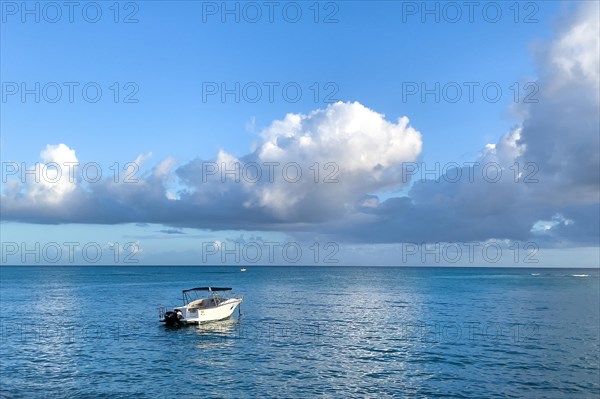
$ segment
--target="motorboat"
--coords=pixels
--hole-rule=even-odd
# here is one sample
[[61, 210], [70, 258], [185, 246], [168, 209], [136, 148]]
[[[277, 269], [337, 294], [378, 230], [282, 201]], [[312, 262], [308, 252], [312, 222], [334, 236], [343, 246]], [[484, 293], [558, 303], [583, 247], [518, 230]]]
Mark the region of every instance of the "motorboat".
[[[168, 326], [181, 326], [191, 324], [200, 324], [205, 322], [221, 320], [229, 318], [233, 313], [243, 300], [241, 296], [239, 297], [227, 298], [220, 295], [221, 292], [231, 291], [233, 288], [217, 287], [198, 287], [182, 291], [183, 301], [183, 306], [175, 307], [170, 311], [165, 311], [164, 307], [159, 308], [159, 313], [160, 321], [163, 322]], [[207, 291], [210, 294], [206, 295]]]
[[241, 267], [240, 272], [245, 272], [248, 270], [246, 268], [242, 268]]

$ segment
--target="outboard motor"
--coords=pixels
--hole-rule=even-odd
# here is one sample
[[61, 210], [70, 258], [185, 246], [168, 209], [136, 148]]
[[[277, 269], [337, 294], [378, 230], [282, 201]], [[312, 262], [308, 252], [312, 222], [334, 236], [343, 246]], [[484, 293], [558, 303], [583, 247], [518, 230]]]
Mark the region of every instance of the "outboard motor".
[[176, 309], [175, 311], [167, 311], [164, 315], [163, 323], [165, 321], [165, 325], [171, 327], [178, 327], [183, 325], [183, 324], [182, 320], [183, 316], [180, 310]]

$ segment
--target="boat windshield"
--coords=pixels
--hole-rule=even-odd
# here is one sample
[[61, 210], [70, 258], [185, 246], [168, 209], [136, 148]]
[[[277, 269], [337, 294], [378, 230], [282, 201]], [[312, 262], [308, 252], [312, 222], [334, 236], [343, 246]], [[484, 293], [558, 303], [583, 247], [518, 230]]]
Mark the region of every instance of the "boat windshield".
[[233, 288], [215, 287], [197, 287], [199, 288], [194, 288], [186, 290], [183, 290], [183, 300], [184, 306], [189, 303], [202, 297], [204, 292], [212, 292], [212, 298], [220, 299], [221, 298], [218, 293], [225, 291], [229, 291]]

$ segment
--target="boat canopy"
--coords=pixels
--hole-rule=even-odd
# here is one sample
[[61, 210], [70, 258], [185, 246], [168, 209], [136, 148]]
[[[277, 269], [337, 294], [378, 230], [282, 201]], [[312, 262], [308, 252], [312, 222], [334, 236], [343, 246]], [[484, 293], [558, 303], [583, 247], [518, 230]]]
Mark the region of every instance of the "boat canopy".
[[228, 291], [232, 290], [232, 288], [224, 287], [196, 287], [198, 288], [186, 289], [188, 290], [183, 290], [183, 293], [191, 292], [196, 291], [207, 291], [211, 292], [218, 291]]

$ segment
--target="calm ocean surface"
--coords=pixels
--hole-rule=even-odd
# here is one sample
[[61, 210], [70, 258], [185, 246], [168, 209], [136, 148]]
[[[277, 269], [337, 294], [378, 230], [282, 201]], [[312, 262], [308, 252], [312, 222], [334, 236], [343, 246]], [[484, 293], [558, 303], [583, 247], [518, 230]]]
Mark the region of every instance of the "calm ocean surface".
[[[600, 302], [598, 269], [371, 268], [359, 267], [248, 267], [246, 274], [232, 267], [118, 267], [1, 267], [1, 277], [1, 398], [17, 398], [260, 397], [294, 398], [403, 397], [502, 397], [597, 398], [600, 394]], [[179, 306], [181, 290], [203, 285], [230, 286], [244, 297], [241, 317], [202, 326], [170, 330], [158, 322], [159, 305]]]

